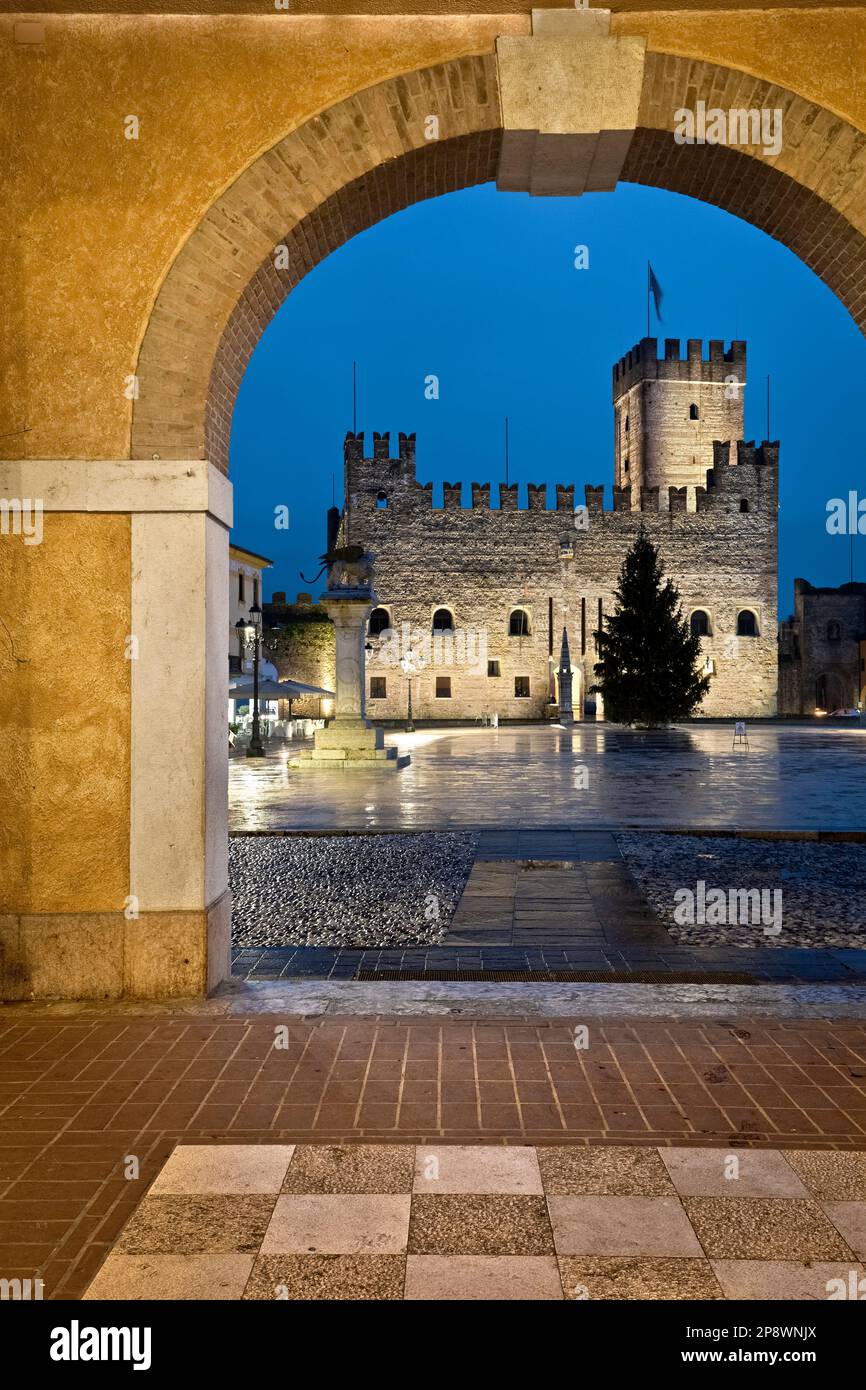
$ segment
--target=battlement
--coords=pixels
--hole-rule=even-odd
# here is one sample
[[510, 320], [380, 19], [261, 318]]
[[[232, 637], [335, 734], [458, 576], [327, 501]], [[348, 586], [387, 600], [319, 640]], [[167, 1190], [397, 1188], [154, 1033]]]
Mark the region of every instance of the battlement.
[[723, 340], [709, 340], [705, 358], [703, 339], [687, 339], [686, 352], [682, 355], [680, 339], [664, 339], [663, 356], [659, 357], [659, 346], [657, 338], [645, 337], [618, 361], [612, 368], [612, 396], [614, 403], [634, 385], [647, 381], [715, 382], [724, 385], [731, 377], [741, 386], [746, 385], [746, 364], [747, 346], [744, 340], [732, 340], [727, 349]]
[[346, 465], [378, 462], [401, 463], [414, 469], [416, 454], [416, 434], [398, 433], [398, 455], [396, 459], [390, 457], [390, 432], [373, 433], [373, 456], [365, 455], [365, 435], [363, 431], [357, 433], [347, 431], [344, 442], [344, 460]]
[[[346, 462], [350, 468], [352, 507], [358, 506], [366, 493], [378, 501], [385, 487], [390, 507], [440, 510], [449, 513], [497, 513], [490, 503], [496, 486], [500, 512], [553, 517], [575, 513], [575, 485], [554, 484], [555, 506], [549, 509], [547, 484], [526, 484], [526, 505], [520, 506], [520, 485], [474, 481], [466, 487], [460, 482], [443, 482], [441, 508], [433, 508], [434, 483], [418, 484], [415, 475], [415, 434], [399, 434], [399, 457], [390, 458], [390, 435], [374, 433], [372, 458], [364, 454], [364, 435], [347, 433], [345, 443]], [[713, 466], [706, 471], [705, 484], [694, 487], [696, 512], [708, 511], [719, 505], [729, 509], [730, 495], [737, 493], [757, 503], [763, 491], [761, 473], [767, 469], [774, 475], [767, 485], [775, 488], [779, 459], [780, 441], [740, 441], [712, 441]], [[585, 484], [582, 503], [592, 520], [634, 511], [685, 516], [689, 511], [689, 486], [640, 486], [638, 506], [634, 506], [632, 486], [613, 487], [613, 507], [605, 509], [603, 484]]]
[[757, 447], [754, 441], [737, 440], [736, 445], [736, 458], [732, 462], [730, 442], [713, 441], [713, 468], [708, 471], [708, 480], [712, 473], [716, 483], [724, 475], [724, 469], [748, 466], [763, 467], [778, 467], [780, 445], [779, 441], [762, 441]]

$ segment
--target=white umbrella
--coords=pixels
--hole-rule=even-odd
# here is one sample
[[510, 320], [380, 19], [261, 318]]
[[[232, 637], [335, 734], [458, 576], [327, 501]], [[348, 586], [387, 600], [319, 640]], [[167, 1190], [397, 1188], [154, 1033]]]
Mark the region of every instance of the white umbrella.
[[[292, 701], [307, 696], [316, 696], [333, 698], [333, 691], [287, 679], [279, 681], [267, 679], [259, 682], [258, 690], [259, 698], [268, 700], [283, 699]], [[253, 683], [246, 678], [241, 682], [229, 688], [229, 698], [233, 700], [243, 700], [252, 699], [254, 695]]]

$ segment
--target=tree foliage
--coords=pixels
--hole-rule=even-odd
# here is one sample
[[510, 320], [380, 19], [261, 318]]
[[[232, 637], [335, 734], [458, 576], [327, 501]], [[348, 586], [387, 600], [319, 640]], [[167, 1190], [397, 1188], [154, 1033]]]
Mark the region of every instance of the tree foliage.
[[595, 633], [599, 658], [594, 668], [597, 683], [590, 688], [603, 696], [605, 718], [616, 723], [654, 727], [693, 715], [709, 689], [710, 678], [697, 670], [701, 654], [700, 638], [692, 635], [681, 610], [678, 592], [671, 580], [664, 577], [657, 550], [642, 527], [623, 563], [615, 593], [616, 610], [603, 618], [603, 631]]

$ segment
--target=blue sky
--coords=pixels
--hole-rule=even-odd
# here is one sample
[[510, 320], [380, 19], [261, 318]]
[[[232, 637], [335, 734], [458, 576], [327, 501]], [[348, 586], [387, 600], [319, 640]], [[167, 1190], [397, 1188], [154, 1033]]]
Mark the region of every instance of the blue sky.
[[[358, 362], [358, 422], [372, 454], [372, 431], [397, 431], [418, 432], [418, 481], [504, 480], [503, 419], [509, 415], [511, 480], [554, 483], [613, 483], [611, 364], [646, 333], [646, 262], [649, 257], [665, 293], [658, 337], [747, 338], [749, 347], [746, 438], [766, 435], [766, 376], [771, 376], [771, 435], [781, 440], [780, 617], [790, 612], [795, 574], [826, 585], [849, 579], [850, 541], [826, 534], [826, 501], [864, 486], [855, 406], [866, 379], [866, 343], [833, 293], [789, 251], [740, 219], [687, 197], [634, 185], [573, 200], [498, 193], [489, 184], [419, 203], [359, 235], [324, 261], [295, 289], [263, 335], [242, 382], [233, 422], [230, 470], [235, 489], [234, 540], [274, 559], [263, 591], [303, 589], [298, 572], [314, 573], [325, 544], [325, 511], [331, 502], [333, 474], [340, 500], [343, 436], [352, 423], [352, 361]], [[866, 538], [855, 539], [854, 578], [866, 580]], [[424, 383], [430, 373], [440, 377], [440, 399], [425, 400]], [[589, 248], [589, 270], [574, 269], [576, 245]], [[289, 507], [289, 530], [274, 528], [275, 507]]]

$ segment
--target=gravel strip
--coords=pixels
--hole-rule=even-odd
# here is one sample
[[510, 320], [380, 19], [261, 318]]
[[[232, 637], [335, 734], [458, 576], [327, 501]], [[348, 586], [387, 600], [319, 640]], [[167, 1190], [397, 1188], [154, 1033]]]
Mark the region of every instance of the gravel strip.
[[[676, 942], [690, 946], [787, 947], [866, 949], [866, 904], [863, 890], [866, 883], [866, 845], [839, 843], [835, 844], [645, 833], [618, 832], [615, 839], [640, 888]], [[730, 896], [725, 910], [728, 920], [720, 923], [677, 921], [674, 914], [678, 907], [680, 917], [689, 911], [680, 890], [690, 889], [698, 906], [698, 881], [705, 883], [705, 896], [714, 888], [764, 891], [765, 913], [750, 912], [746, 921], [731, 907]], [[764, 927], [774, 925], [773, 903], [779, 901], [781, 931], [767, 931]], [[780, 890], [781, 900], [771, 895]]]
[[323, 946], [364, 948], [430, 944], [438, 941], [447, 929], [464, 889], [475, 856], [476, 838], [468, 833], [423, 833], [394, 835], [229, 837], [229, 876], [233, 899], [233, 943], [238, 946]]

